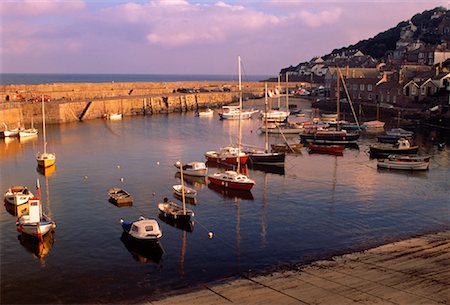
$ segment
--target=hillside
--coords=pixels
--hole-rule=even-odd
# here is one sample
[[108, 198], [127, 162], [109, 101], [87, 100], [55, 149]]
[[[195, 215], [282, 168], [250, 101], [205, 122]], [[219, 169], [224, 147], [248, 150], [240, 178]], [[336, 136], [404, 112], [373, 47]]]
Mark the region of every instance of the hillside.
[[[450, 45], [450, 34], [447, 30], [450, 24], [450, 11], [442, 7], [438, 7], [433, 9], [422, 12], [415, 15], [409, 20], [400, 22], [396, 26], [378, 34], [371, 38], [359, 41], [355, 44], [337, 49], [334, 49], [331, 53], [321, 56], [325, 60], [331, 58], [337, 54], [347, 53], [353, 50], [359, 50], [366, 55], [370, 56], [377, 61], [384, 61], [388, 52], [392, 52], [403, 43], [417, 41], [430, 45], [437, 45], [446, 42]], [[284, 68], [280, 71], [284, 71], [290, 68]]]

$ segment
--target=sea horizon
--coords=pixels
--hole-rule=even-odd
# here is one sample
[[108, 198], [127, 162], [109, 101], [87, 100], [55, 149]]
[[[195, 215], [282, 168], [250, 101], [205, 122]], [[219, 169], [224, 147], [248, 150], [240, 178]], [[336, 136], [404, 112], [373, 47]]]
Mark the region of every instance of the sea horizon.
[[[237, 75], [215, 74], [130, 74], [123, 74], [115, 73], [111, 74], [105, 73], [0, 73], [0, 85], [23, 84], [38, 84], [61, 83], [81, 83], [126, 82], [176, 82], [191, 81], [195, 82], [208, 81], [238, 81]], [[276, 76], [270, 75], [243, 75], [243, 81], [262, 81]]]

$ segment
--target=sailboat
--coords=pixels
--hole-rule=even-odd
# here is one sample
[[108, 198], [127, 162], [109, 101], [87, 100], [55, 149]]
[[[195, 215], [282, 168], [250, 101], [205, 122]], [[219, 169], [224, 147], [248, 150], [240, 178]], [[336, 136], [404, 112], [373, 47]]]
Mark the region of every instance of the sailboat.
[[44, 99], [44, 97], [42, 97], [42, 110], [43, 130], [43, 135], [44, 149], [43, 153], [38, 152], [36, 158], [38, 166], [41, 167], [46, 168], [51, 166], [55, 164], [56, 157], [54, 153], [48, 153], [46, 150], [47, 143], [46, 140], [45, 118]]
[[180, 166], [181, 186], [182, 207], [173, 202], [169, 202], [167, 198], [164, 198], [164, 202], [158, 204], [158, 208], [161, 214], [166, 218], [171, 219], [175, 221], [182, 222], [190, 222], [192, 217], [194, 217], [194, 212], [191, 210], [186, 208], [186, 199], [184, 187], [183, 172], [183, 167], [181, 159], [179, 162]]
[[[227, 170], [229, 171], [215, 173], [208, 176], [209, 181], [214, 184], [227, 188], [243, 190], [249, 190], [255, 185], [255, 181], [243, 174], [239, 173], [241, 164], [240, 158], [236, 158], [237, 160], [237, 171]], [[239, 106], [242, 110], [242, 96], [241, 73], [241, 60], [239, 55], [238, 59], [239, 81]], [[239, 157], [241, 154], [241, 121], [239, 118], [239, 127], [238, 144], [237, 151]]]
[[[29, 214], [23, 215], [17, 219], [16, 225], [19, 232], [34, 236], [40, 238], [50, 231], [56, 227], [56, 225], [54, 221], [42, 211], [42, 203], [40, 198], [34, 197], [29, 199]], [[39, 180], [37, 180], [37, 184], [38, 196], [40, 197], [40, 191]]]
[[[256, 164], [264, 164], [273, 165], [278, 164], [283, 165], [285, 161], [285, 152], [269, 152], [268, 134], [268, 130], [267, 126], [268, 122], [268, 116], [264, 116], [266, 129], [265, 127], [265, 148], [263, 151], [259, 150], [253, 150], [249, 152], [250, 158], [251, 163]], [[268, 110], [267, 82], [265, 85], [265, 114]]]
[[[288, 118], [290, 114], [288, 103], [288, 90], [287, 88], [286, 95], [286, 110], [284, 110], [280, 109], [279, 93], [280, 83], [280, 75], [278, 75], [278, 85], [275, 91], [278, 92], [278, 109], [274, 109], [270, 106], [268, 110], [267, 108], [264, 113], [261, 115], [261, 119], [265, 121], [266, 120], [269, 122], [285, 122]], [[286, 80], [288, 84], [287, 77], [287, 73], [286, 75]], [[267, 92], [267, 87], [266, 89], [266, 94]]]

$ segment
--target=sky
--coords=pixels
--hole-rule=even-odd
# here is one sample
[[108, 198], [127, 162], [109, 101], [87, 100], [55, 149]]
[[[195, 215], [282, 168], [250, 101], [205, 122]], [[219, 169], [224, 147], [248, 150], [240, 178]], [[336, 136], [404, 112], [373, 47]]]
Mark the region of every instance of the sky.
[[330, 53], [333, 49], [347, 46], [372, 37], [421, 12], [440, 6], [449, 8], [450, 1], [428, 0], [275, 0], [222, 0], [216, 1], [196, 0], [1, 0], [0, 5], [0, 69], [2, 73], [107, 73], [130, 74], [237, 74], [237, 56], [241, 56], [243, 71], [248, 75], [276, 75], [282, 68], [308, 61], [312, 58]]

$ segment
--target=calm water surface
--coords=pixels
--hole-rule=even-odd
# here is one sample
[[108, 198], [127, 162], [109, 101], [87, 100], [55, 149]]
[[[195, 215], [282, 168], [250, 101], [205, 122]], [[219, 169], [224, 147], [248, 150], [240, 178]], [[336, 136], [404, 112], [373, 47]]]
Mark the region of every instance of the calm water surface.
[[[159, 298], [165, 294], [243, 273], [265, 271], [295, 263], [306, 263], [312, 260], [361, 249], [420, 234], [449, 229], [450, 201], [449, 189], [450, 167], [449, 150], [439, 151], [428, 142], [429, 134], [419, 135], [421, 152], [433, 155], [430, 170], [422, 173], [411, 173], [377, 170], [375, 161], [368, 158], [368, 146], [375, 141], [374, 136], [366, 135], [359, 140], [359, 149], [346, 149], [342, 157], [309, 153], [305, 150], [301, 154], [287, 157], [285, 167], [277, 170], [248, 170], [248, 175], [257, 182], [251, 193], [237, 193], [209, 187], [204, 181], [186, 179], [188, 184], [198, 190], [198, 203], [193, 207], [196, 221], [192, 232], [183, 231], [158, 219], [163, 231], [160, 247], [143, 251], [123, 241], [119, 219], [133, 220], [142, 215], [158, 218], [157, 203], [166, 196], [172, 199], [171, 186], [179, 182], [173, 163], [180, 158], [185, 162], [203, 159], [204, 151], [216, 149], [235, 140], [238, 128], [235, 121], [219, 121], [217, 114], [212, 118], [199, 118], [190, 113], [126, 118], [121, 121], [96, 120], [62, 125], [47, 126], [48, 149], [57, 153], [56, 171], [45, 176], [36, 171], [35, 154], [42, 149], [42, 137], [21, 141], [0, 141], [0, 188], [3, 192], [11, 185], [25, 185], [34, 190], [36, 179], [40, 179], [45, 209], [58, 224], [55, 232], [47, 236], [43, 243], [20, 236], [15, 227], [16, 217], [4, 207], [0, 211], [1, 239], [1, 303], [122, 303]], [[133, 206], [120, 208], [108, 202], [107, 189], [118, 186], [128, 190], [135, 199]], [[256, 119], [243, 122], [243, 143], [263, 146], [264, 136], [256, 132], [260, 122]], [[281, 138], [271, 137], [271, 142], [280, 142]], [[214, 233], [214, 238], [207, 237], [210, 231]], [[220, 168], [209, 167], [212, 173]], [[298, 137], [289, 137], [294, 143]]]

